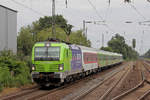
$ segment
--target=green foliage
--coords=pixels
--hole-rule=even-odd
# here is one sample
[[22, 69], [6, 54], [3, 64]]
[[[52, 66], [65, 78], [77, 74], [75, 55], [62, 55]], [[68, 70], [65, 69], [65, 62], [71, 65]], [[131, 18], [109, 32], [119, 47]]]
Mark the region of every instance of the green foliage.
[[[20, 31], [17, 39], [18, 47], [18, 56], [20, 56], [22, 60], [23, 58], [24, 60], [24, 56], [28, 56], [31, 55], [32, 48], [35, 42], [40, 42], [45, 41], [49, 38], [53, 38], [52, 31], [52, 27], [51, 29], [52, 23], [52, 17], [50, 16], [46, 16], [42, 18], [41, 18], [37, 21], [32, 23], [32, 25], [28, 25], [27, 27], [22, 27]], [[68, 24], [66, 19], [64, 19], [62, 15], [57, 15], [55, 16], [56, 26], [56, 38], [61, 40], [75, 44], [77, 44], [91, 47], [91, 42], [89, 40], [88, 41], [84, 35], [82, 35], [82, 31], [77, 31], [73, 32], [71, 31], [73, 26], [69, 24]]]
[[143, 56], [143, 57], [148, 58], [150, 58], [150, 48]]
[[4, 51], [0, 52], [0, 90], [2, 90], [4, 86], [5, 87], [18, 87], [26, 84], [31, 82], [30, 70], [26, 63], [24, 61], [20, 61], [16, 55], [15, 55], [10, 51]]
[[71, 32], [73, 33], [70, 35], [70, 43], [81, 45], [89, 47], [91, 47], [91, 42], [89, 40], [88, 41], [84, 35], [83, 35], [81, 30], [75, 32]]
[[3, 86], [1, 84], [0, 87], [0, 93], [3, 89]]
[[112, 38], [108, 43], [108, 47], [111, 47], [114, 52], [120, 53], [124, 52], [125, 42], [124, 37], [123, 37], [118, 34], [115, 35], [117, 36], [112, 37]]
[[122, 54], [124, 59], [136, 59], [138, 57], [138, 53], [131, 47], [126, 44], [125, 41], [124, 37], [119, 35], [120, 34], [117, 34], [113, 37], [112, 38], [108, 43], [108, 47], [103, 47], [100, 49], [104, 50], [118, 53]]
[[20, 30], [19, 35], [17, 39], [17, 43], [18, 47], [17, 46], [18, 50], [18, 53], [21, 54], [23, 53], [25, 56], [31, 54], [31, 51], [34, 43], [33, 39], [33, 35], [32, 35], [30, 26], [25, 27], [27, 28], [21, 28], [21, 32]]
[[[52, 16], [46, 16], [44, 17], [39, 19], [39, 24], [40, 30], [46, 29], [47, 28], [52, 27]], [[55, 21], [56, 25], [57, 25], [62, 28], [65, 28], [67, 24], [67, 20], [61, 15], [56, 15], [55, 17]]]
[[101, 50], [113, 52], [112, 48], [110, 47], [101, 47]]
[[[45, 29], [41, 31], [37, 34], [37, 42], [40, 42], [48, 40], [48, 38], [52, 38], [53, 36], [51, 32], [52, 29], [50, 28], [46, 28], [48, 29]], [[64, 30], [58, 27], [56, 29], [56, 38], [61, 40], [66, 41], [66, 35], [64, 31], [62, 31]]]

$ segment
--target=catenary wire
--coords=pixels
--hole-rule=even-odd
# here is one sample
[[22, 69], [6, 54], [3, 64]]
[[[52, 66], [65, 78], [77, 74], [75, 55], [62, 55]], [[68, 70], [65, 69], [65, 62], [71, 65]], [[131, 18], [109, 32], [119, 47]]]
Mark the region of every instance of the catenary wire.
[[100, 15], [96, 8], [90, 0], [88, 0], [89, 3], [95, 11], [99, 18], [103, 21], [105, 21], [105, 25], [104, 26], [108, 29], [114, 33], [116, 32], [113, 30], [113, 28], [112, 30], [108, 24], [107, 25], [105, 19], [101, 16]]
[[145, 20], [146, 20], [145, 16], [140, 13], [134, 5], [130, 4], [131, 8], [133, 8], [137, 13], [139, 15]]
[[100, 16], [100, 15], [96, 8], [90, 0], [88, 0], [89, 3], [95, 11], [98, 16], [99, 16], [101, 20], [105, 20], [101, 17], [103, 16]]
[[44, 14], [29, 7], [17, 1], [13, 0], [10, 0], [13, 2], [23, 7], [28, 9], [37, 14], [42, 16], [46, 16], [46, 14]]

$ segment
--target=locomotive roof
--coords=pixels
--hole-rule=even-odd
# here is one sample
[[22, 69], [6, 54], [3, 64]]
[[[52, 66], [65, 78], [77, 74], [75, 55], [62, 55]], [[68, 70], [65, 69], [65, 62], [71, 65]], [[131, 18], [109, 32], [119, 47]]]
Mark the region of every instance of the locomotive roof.
[[97, 52], [98, 50], [93, 48], [82, 46], [78, 45], [76, 45], [82, 49], [86, 50], [95, 51]]
[[111, 52], [106, 51], [97, 49], [95, 48], [91, 48], [87, 47], [78, 45], [76, 46], [79, 46], [81, 49], [86, 50], [97, 52], [104, 54], [109, 55], [122, 56], [122, 55], [117, 53]]
[[[72, 44], [70, 45], [79, 47], [84, 50], [96, 52], [108, 55], [123, 56], [122, 55], [117, 53], [111, 52], [106, 51], [97, 49], [95, 48], [87, 47], [79, 45]], [[45, 43], [43, 44], [48, 43], [56, 43], [65, 44], [67, 43], [60, 42], [50, 42], [52, 41], [48, 42], [50, 41], [46, 41], [44, 42], [38, 42], [35, 44], [41, 44]], [[69, 44], [67, 44], [67, 45], [68, 45]]]
[[36, 42], [36, 44], [45, 43], [62, 43], [60, 42], [55, 42], [45, 41], [43, 42]]

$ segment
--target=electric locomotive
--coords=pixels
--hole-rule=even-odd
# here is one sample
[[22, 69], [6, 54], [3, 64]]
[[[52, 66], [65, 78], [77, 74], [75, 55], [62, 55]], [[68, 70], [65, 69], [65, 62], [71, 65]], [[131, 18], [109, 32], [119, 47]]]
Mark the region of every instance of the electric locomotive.
[[91, 73], [96, 72], [105, 67], [109, 65], [117, 64], [121, 62], [122, 62], [122, 55], [115, 53], [108, 52], [95, 49], [87, 47], [75, 45], [57, 41], [50, 41], [46, 42], [39, 42], [34, 45], [32, 51], [32, 65], [33, 63], [32, 70], [32, 77], [34, 81], [38, 84], [42, 86], [59, 85], [62, 83], [71, 81], [75, 78], [83, 77], [83, 76], [91, 74]]
[[[35, 82], [43, 86], [46, 85], [55, 85], [61, 83], [63, 83], [67, 76], [72, 74], [79, 73], [79, 72], [82, 68], [82, 63], [81, 59], [82, 57], [80, 48], [73, 45], [69, 45], [65, 43], [55, 42], [39, 42], [35, 44], [32, 51], [32, 64], [33, 62], [32, 71], [32, 77]], [[70, 67], [71, 66], [73, 67]]]

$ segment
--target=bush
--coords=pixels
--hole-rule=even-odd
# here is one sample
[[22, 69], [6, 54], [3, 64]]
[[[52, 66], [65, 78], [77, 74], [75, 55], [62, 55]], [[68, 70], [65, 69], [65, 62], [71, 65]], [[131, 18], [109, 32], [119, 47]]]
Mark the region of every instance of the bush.
[[15, 55], [10, 51], [3, 51], [1, 52], [0, 53], [0, 90], [1, 90], [6, 87], [19, 87], [26, 84], [31, 83], [30, 69], [29, 68], [27, 65], [28, 65], [28, 63], [24, 61], [22, 61]]
[[0, 83], [0, 93], [3, 89], [3, 87]]

